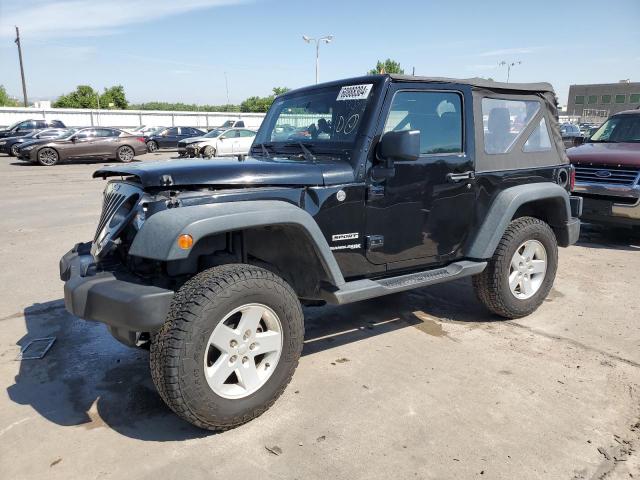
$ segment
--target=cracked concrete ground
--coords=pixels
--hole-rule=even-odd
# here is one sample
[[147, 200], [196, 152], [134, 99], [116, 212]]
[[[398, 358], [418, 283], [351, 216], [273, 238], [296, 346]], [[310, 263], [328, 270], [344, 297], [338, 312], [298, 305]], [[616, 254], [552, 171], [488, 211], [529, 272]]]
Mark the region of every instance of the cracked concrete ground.
[[[503, 321], [487, 313], [475, 299], [469, 281], [459, 281], [343, 307], [306, 309], [306, 345], [298, 370], [282, 398], [263, 416], [235, 430], [215, 435], [195, 429], [174, 416], [161, 402], [149, 378], [148, 352], [124, 348], [113, 340], [103, 326], [78, 320], [64, 312], [57, 259], [76, 242], [91, 238], [100, 209], [103, 182], [89, 177], [98, 164], [63, 165], [47, 168], [26, 165], [0, 156], [2, 214], [0, 218], [0, 282], [3, 287], [0, 311], [0, 468], [2, 478], [21, 479], [51, 478], [233, 478], [612, 479], [640, 478], [640, 240], [624, 232], [608, 233], [596, 228], [585, 228], [578, 246], [560, 251], [559, 273], [552, 293], [537, 313], [519, 321]], [[21, 345], [36, 337], [56, 336], [56, 342], [43, 360], [14, 361]], [[171, 156], [165, 153], [146, 156], [149, 162]]]

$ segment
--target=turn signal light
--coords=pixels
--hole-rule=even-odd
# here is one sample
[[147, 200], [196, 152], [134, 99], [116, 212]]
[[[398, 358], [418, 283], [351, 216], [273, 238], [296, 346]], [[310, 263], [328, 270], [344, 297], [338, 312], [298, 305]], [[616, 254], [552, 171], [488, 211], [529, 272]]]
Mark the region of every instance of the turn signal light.
[[186, 250], [190, 249], [193, 245], [193, 239], [191, 235], [185, 234], [183, 234], [179, 236], [177, 242], [180, 249]]

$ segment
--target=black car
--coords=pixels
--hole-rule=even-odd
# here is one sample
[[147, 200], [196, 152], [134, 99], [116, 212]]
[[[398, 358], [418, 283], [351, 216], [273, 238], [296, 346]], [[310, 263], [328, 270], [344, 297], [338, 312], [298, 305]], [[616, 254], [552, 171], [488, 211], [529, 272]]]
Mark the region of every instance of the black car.
[[[93, 173], [95, 178], [110, 179], [104, 190], [104, 205], [93, 240], [77, 244], [59, 261], [66, 308], [77, 317], [105, 323], [114, 337], [129, 346], [150, 345], [151, 375], [162, 399], [181, 417], [201, 428], [225, 431], [264, 413], [285, 389], [296, 369], [304, 341], [304, 305], [345, 304], [471, 276], [476, 294], [489, 311], [506, 318], [520, 318], [537, 310], [552, 289], [558, 266], [558, 248], [575, 244], [580, 232], [581, 198], [570, 195], [573, 174], [558, 130], [555, 94], [548, 83], [522, 84], [395, 75], [373, 75], [327, 83], [287, 92], [272, 103], [246, 159], [194, 160], [106, 166]], [[281, 139], [279, 125], [307, 126], [305, 137]]]
[[24, 144], [35, 140], [44, 139], [48, 139], [72, 133], [75, 129], [59, 128], [47, 128], [49, 129], [36, 130], [23, 136], [13, 137], [8, 137], [4, 139], [0, 139], [0, 153], [4, 153], [13, 156], [17, 157], [19, 148]]
[[170, 127], [157, 132], [150, 136], [145, 137], [148, 152], [154, 152], [160, 148], [177, 148], [179, 141], [187, 138], [201, 136], [205, 135], [205, 132], [196, 128], [188, 127]]
[[0, 138], [23, 136], [33, 132], [33, 131], [48, 128], [65, 128], [64, 123], [58, 120], [46, 120], [30, 119], [17, 122], [6, 128], [0, 130]]

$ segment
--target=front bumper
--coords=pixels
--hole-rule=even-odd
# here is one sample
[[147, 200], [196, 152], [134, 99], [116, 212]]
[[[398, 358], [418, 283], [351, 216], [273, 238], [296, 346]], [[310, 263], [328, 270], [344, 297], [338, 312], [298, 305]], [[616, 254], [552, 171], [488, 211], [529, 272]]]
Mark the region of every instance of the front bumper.
[[574, 189], [574, 193], [584, 198], [584, 206], [582, 218], [587, 221], [591, 222], [615, 225], [640, 225], [640, 179], [636, 179], [633, 185], [622, 185], [598, 184], [587, 182], [577, 182]]
[[141, 280], [127, 272], [101, 270], [90, 253], [90, 243], [81, 243], [65, 254], [60, 261], [60, 277], [64, 282], [64, 299], [66, 309], [72, 314], [83, 319], [101, 322], [109, 326], [112, 334], [125, 343], [134, 344], [137, 332], [152, 332], [158, 329], [164, 322], [174, 294], [173, 291], [150, 285], [144, 284]]

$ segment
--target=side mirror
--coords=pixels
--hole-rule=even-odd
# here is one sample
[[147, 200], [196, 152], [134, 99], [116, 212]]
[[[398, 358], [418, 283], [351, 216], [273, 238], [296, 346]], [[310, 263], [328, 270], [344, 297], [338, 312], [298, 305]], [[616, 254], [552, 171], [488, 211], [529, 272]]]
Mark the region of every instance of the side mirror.
[[416, 161], [420, 155], [420, 130], [404, 130], [402, 131], [391, 131], [384, 134], [379, 142], [377, 154], [378, 159], [386, 163], [387, 168], [391, 168], [393, 161]]
[[581, 136], [578, 137], [574, 137], [574, 143], [573, 141], [574, 146], [578, 146], [581, 145], [587, 141], [589, 139]]
[[77, 137], [76, 136], [72, 136], [70, 139], [71, 141], [75, 143], [77, 141]]

